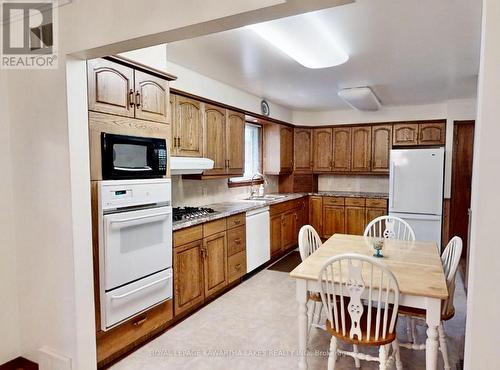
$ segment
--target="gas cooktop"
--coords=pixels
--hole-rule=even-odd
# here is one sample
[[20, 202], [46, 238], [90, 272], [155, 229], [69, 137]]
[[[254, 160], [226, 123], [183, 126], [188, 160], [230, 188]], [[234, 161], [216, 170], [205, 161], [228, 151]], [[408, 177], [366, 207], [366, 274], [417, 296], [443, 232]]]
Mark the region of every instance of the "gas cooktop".
[[205, 207], [174, 207], [173, 210], [173, 221], [189, 220], [204, 217], [208, 215], [216, 212], [214, 209]]

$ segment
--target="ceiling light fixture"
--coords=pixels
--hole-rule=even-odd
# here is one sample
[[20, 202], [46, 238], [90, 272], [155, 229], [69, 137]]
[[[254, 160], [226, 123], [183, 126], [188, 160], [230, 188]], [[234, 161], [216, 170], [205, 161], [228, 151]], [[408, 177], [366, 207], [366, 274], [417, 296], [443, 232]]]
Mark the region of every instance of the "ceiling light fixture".
[[370, 87], [365, 86], [363, 87], [349, 88], [338, 90], [338, 96], [344, 100], [348, 105], [355, 109], [362, 111], [376, 111], [381, 108], [381, 103]]
[[336, 66], [345, 63], [350, 57], [339, 46], [332, 34], [329, 26], [325, 24], [322, 19], [313, 13], [310, 13], [301, 15], [247, 26], [251, 30], [296, 61], [305, 67], [313, 69], [326, 68]]

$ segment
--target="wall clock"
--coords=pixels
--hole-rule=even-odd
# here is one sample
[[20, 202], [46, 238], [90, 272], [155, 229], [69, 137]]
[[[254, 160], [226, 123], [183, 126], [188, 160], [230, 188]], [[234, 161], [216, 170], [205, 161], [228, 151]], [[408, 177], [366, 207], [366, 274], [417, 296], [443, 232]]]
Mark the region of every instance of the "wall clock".
[[262, 115], [267, 116], [269, 116], [270, 112], [269, 104], [264, 100], [262, 100], [261, 103], [261, 111]]

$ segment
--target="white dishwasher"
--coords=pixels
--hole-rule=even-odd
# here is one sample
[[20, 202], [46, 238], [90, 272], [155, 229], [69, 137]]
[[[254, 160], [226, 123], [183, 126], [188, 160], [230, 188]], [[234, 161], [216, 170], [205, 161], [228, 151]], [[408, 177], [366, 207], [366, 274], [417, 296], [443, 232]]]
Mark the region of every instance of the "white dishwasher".
[[252, 271], [270, 260], [270, 222], [269, 207], [263, 207], [246, 213], [246, 247], [247, 273]]

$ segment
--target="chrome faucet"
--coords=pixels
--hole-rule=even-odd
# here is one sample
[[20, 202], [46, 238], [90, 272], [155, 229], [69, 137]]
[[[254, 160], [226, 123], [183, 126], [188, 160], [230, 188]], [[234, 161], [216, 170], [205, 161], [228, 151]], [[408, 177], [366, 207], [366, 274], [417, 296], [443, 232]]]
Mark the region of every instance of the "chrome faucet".
[[255, 196], [254, 181], [256, 176], [260, 177], [264, 182], [264, 185], [267, 184], [267, 180], [265, 178], [263, 174], [257, 172], [253, 174], [251, 178], [251, 184], [250, 197], [254, 197]]

